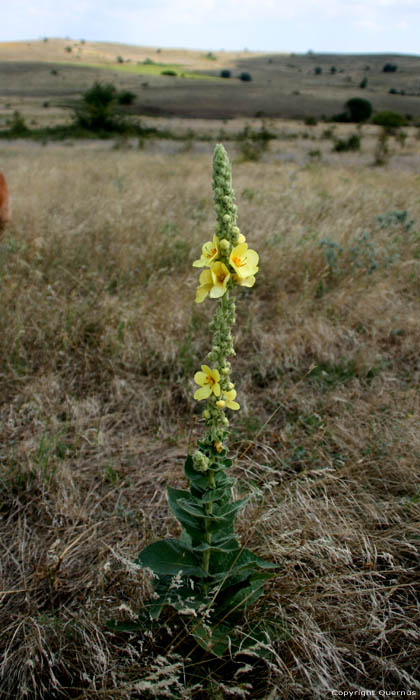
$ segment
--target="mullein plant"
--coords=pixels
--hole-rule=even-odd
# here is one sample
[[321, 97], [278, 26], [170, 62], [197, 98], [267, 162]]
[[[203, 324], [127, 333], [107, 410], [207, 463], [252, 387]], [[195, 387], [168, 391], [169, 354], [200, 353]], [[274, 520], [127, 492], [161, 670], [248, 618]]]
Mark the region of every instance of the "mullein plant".
[[249, 499], [231, 501], [231, 491], [235, 480], [227, 475], [233, 463], [227, 453], [226, 445], [229, 433], [229, 413], [240, 409], [231, 375], [230, 357], [235, 355], [231, 331], [235, 318], [234, 294], [238, 287], [253, 287], [258, 269], [258, 254], [249, 248], [236, 223], [236, 213], [229, 160], [224, 147], [220, 144], [215, 147], [213, 166], [213, 190], [217, 224], [213, 239], [203, 245], [201, 256], [192, 266], [202, 269], [196, 294], [196, 302], [214, 305], [214, 315], [210, 323], [212, 346], [207, 361], [195, 375], [196, 388], [194, 398], [205, 405], [202, 415], [206, 430], [194, 453], [188, 456], [184, 467], [190, 490], [168, 488], [168, 505], [183, 528], [180, 537], [156, 542], [144, 548], [136, 562], [154, 573], [154, 601], [149, 608], [152, 618], [157, 620], [165, 609], [171, 608], [181, 613], [189, 632], [200, 646], [217, 656], [240, 651], [267, 641], [266, 632], [253, 626], [253, 634], [240, 636], [239, 632], [245, 609], [261, 595], [264, 581], [271, 576], [274, 566], [240, 545], [234, 531], [236, 515]]

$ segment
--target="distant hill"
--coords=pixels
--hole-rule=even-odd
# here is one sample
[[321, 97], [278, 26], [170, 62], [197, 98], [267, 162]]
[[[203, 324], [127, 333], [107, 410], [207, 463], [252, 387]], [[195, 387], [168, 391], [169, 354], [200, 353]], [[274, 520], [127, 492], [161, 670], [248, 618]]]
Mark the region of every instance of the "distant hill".
[[[308, 117], [329, 118], [342, 110], [345, 102], [352, 97], [363, 97], [371, 102], [375, 111], [394, 110], [420, 120], [420, 56], [392, 55], [307, 54], [205, 51], [132, 46], [120, 44], [45, 38], [37, 41], [0, 43], [0, 117], [6, 118], [7, 112], [19, 105], [22, 111], [39, 110], [47, 103], [52, 108], [47, 114], [52, 120], [64, 99], [76, 97], [96, 80], [113, 83], [120, 89], [128, 89], [137, 95], [131, 111], [137, 114], [229, 119], [237, 116], [304, 119]], [[384, 71], [386, 65], [392, 69]]]

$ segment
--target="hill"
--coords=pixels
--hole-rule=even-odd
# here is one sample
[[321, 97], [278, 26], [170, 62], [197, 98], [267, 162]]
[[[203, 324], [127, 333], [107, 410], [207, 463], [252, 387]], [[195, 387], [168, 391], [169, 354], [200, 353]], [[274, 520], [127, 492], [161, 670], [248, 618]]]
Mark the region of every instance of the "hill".
[[[217, 119], [259, 116], [273, 118], [302, 119], [309, 117], [328, 118], [341, 111], [345, 102], [351, 97], [363, 97], [371, 102], [375, 111], [394, 110], [420, 120], [420, 56], [386, 55], [307, 54], [303, 55], [242, 52], [207, 52], [60, 39], [46, 39], [32, 42], [0, 43], [0, 119], [5, 120], [15, 108], [21, 110], [25, 116], [37, 121], [53, 123], [68, 116], [61, 108], [64, 99], [76, 97], [96, 80], [113, 83], [120, 89], [127, 89], [135, 93], [137, 99], [132, 111], [137, 114]], [[251, 79], [246, 81], [239, 79], [245, 72]], [[384, 72], [386, 64], [396, 69]], [[222, 70], [231, 77], [221, 78]], [[46, 101], [51, 109], [46, 113]]]

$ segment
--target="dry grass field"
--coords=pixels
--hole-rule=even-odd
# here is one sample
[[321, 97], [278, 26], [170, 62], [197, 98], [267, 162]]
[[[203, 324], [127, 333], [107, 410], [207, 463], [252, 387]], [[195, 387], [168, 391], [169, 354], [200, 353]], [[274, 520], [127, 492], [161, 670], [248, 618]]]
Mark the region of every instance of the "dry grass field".
[[0, 145], [0, 164], [12, 193], [12, 220], [0, 244], [0, 397], [0, 567], [0, 698], [17, 700], [159, 698], [301, 700], [332, 698], [334, 693], [376, 691], [420, 693], [419, 670], [420, 348], [420, 143], [412, 129], [403, 145], [392, 142], [391, 160], [382, 167], [374, 167], [375, 127], [364, 127], [361, 153], [333, 153], [322, 129], [274, 123], [280, 138], [271, 142], [259, 162], [244, 161], [237, 146], [228, 142], [241, 229], [260, 256], [260, 270], [254, 290], [242, 289], [238, 301], [233, 372], [242, 409], [234, 418], [230, 448], [239, 492], [252, 497], [238, 519], [238, 538], [259, 555], [281, 564], [281, 573], [268, 585], [263, 601], [248, 612], [250, 628], [254, 616], [287, 625], [288, 637], [273, 642], [271, 662], [247, 659], [241, 665], [186, 656], [172, 641], [170, 626], [152, 636], [118, 635], [106, 629], [106, 620], [134, 618], [147, 603], [151, 587], [147, 573], [131, 563], [146, 543], [179, 532], [166, 504], [165, 487], [183, 485], [182, 462], [201, 432], [199, 405], [193, 400], [193, 376], [209, 349], [209, 304], [195, 305], [196, 274], [191, 266], [214, 227], [211, 190], [211, 143], [146, 142], [143, 149], [119, 142], [47, 145], [14, 141]]

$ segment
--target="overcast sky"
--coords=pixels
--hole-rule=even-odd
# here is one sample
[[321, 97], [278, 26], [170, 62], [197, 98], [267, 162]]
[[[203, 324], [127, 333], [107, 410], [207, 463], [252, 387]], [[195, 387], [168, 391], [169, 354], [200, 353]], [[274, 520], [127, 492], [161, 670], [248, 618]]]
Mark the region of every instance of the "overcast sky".
[[0, 41], [22, 40], [46, 37], [57, 37], [115, 42], [158, 47], [181, 47], [214, 50], [248, 50], [306, 52], [340, 52], [420, 53], [420, 0], [72, 0], [8, 0], [1, 9], [0, 30]]

